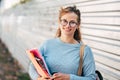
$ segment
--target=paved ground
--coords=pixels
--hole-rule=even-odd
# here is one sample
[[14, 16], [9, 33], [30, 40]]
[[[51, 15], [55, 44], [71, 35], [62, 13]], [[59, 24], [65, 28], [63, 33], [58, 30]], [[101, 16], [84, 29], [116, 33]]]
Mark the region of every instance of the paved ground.
[[1, 40], [0, 41], [0, 80], [30, 80], [30, 79], [27, 73], [23, 73], [19, 65], [18, 66], [18, 62], [13, 58], [11, 56], [8, 50], [4, 44], [3, 44]]

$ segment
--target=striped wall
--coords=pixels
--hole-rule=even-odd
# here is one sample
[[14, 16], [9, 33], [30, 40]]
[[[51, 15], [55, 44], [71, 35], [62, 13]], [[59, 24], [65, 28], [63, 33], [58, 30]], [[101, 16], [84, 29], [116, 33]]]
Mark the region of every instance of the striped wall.
[[1, 15], [2, 19], [2, 25], [0, 28], [0, 36], [2, 39], [7, 45], [15, 58], [17, 58], [26, 70], [28, 69], [29, 61], [29, 60], [25, 54], [25, 51], [27, 48], [38, 47], [42, 41], [46, 40], [46, 39], [54, 37], [58, 24], [57, 22], [58, 18], [58, 14], [60, 7], [64, 6], [63, 7], [72, 5], [76, 5], [81, 11], [81, 19], [82, 17], [81, 30], [82, 34], [83, 42], [91, 47], [94, 54], [97, 69], [100, 70], [104, 77], [104, 80], [120, 80], [120, 0], [63, 0], [34, 0], [30, 2], [22, 5], [19, 5], [15, 8], [8, 10]]

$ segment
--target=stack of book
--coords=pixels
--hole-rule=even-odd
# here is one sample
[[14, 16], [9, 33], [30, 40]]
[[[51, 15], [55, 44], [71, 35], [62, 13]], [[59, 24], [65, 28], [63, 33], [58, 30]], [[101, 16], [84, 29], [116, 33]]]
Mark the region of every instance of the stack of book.
[[29, 58], [33, 64], [35, 68], [39, 75], [43, 77], [47, 77], [50, 76], [50, 72], [49, 71], [46, 63], [43, 56], [41, 54], [38, 50], [39, 49], [36, 48], [28, 50], [25, 52], [27, 53]]

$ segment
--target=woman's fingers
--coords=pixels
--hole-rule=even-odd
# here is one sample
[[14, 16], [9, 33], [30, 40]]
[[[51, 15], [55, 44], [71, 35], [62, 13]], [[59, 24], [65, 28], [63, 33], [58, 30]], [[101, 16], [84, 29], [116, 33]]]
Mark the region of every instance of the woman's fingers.
[[38, 79], [36, 80], [51, 80], [49, 76], [47, 77], [38, 77]]
[[70, 80], [70, 78], [69, 74], [60, 73], [56, 73], [52, 75], [54, 76], [51, 77], [51, 79], [58, 80]]

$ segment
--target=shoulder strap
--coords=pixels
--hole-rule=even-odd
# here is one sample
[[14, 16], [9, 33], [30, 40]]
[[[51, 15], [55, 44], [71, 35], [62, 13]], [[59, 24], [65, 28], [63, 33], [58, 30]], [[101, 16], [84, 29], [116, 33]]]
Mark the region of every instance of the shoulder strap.
[[79, 77], [82, 73], [83, 60], [84, 50], [84, 49], [86, 45], [82, 44], [80, 48], [80, 61], [78, 71], [78, 72]]

